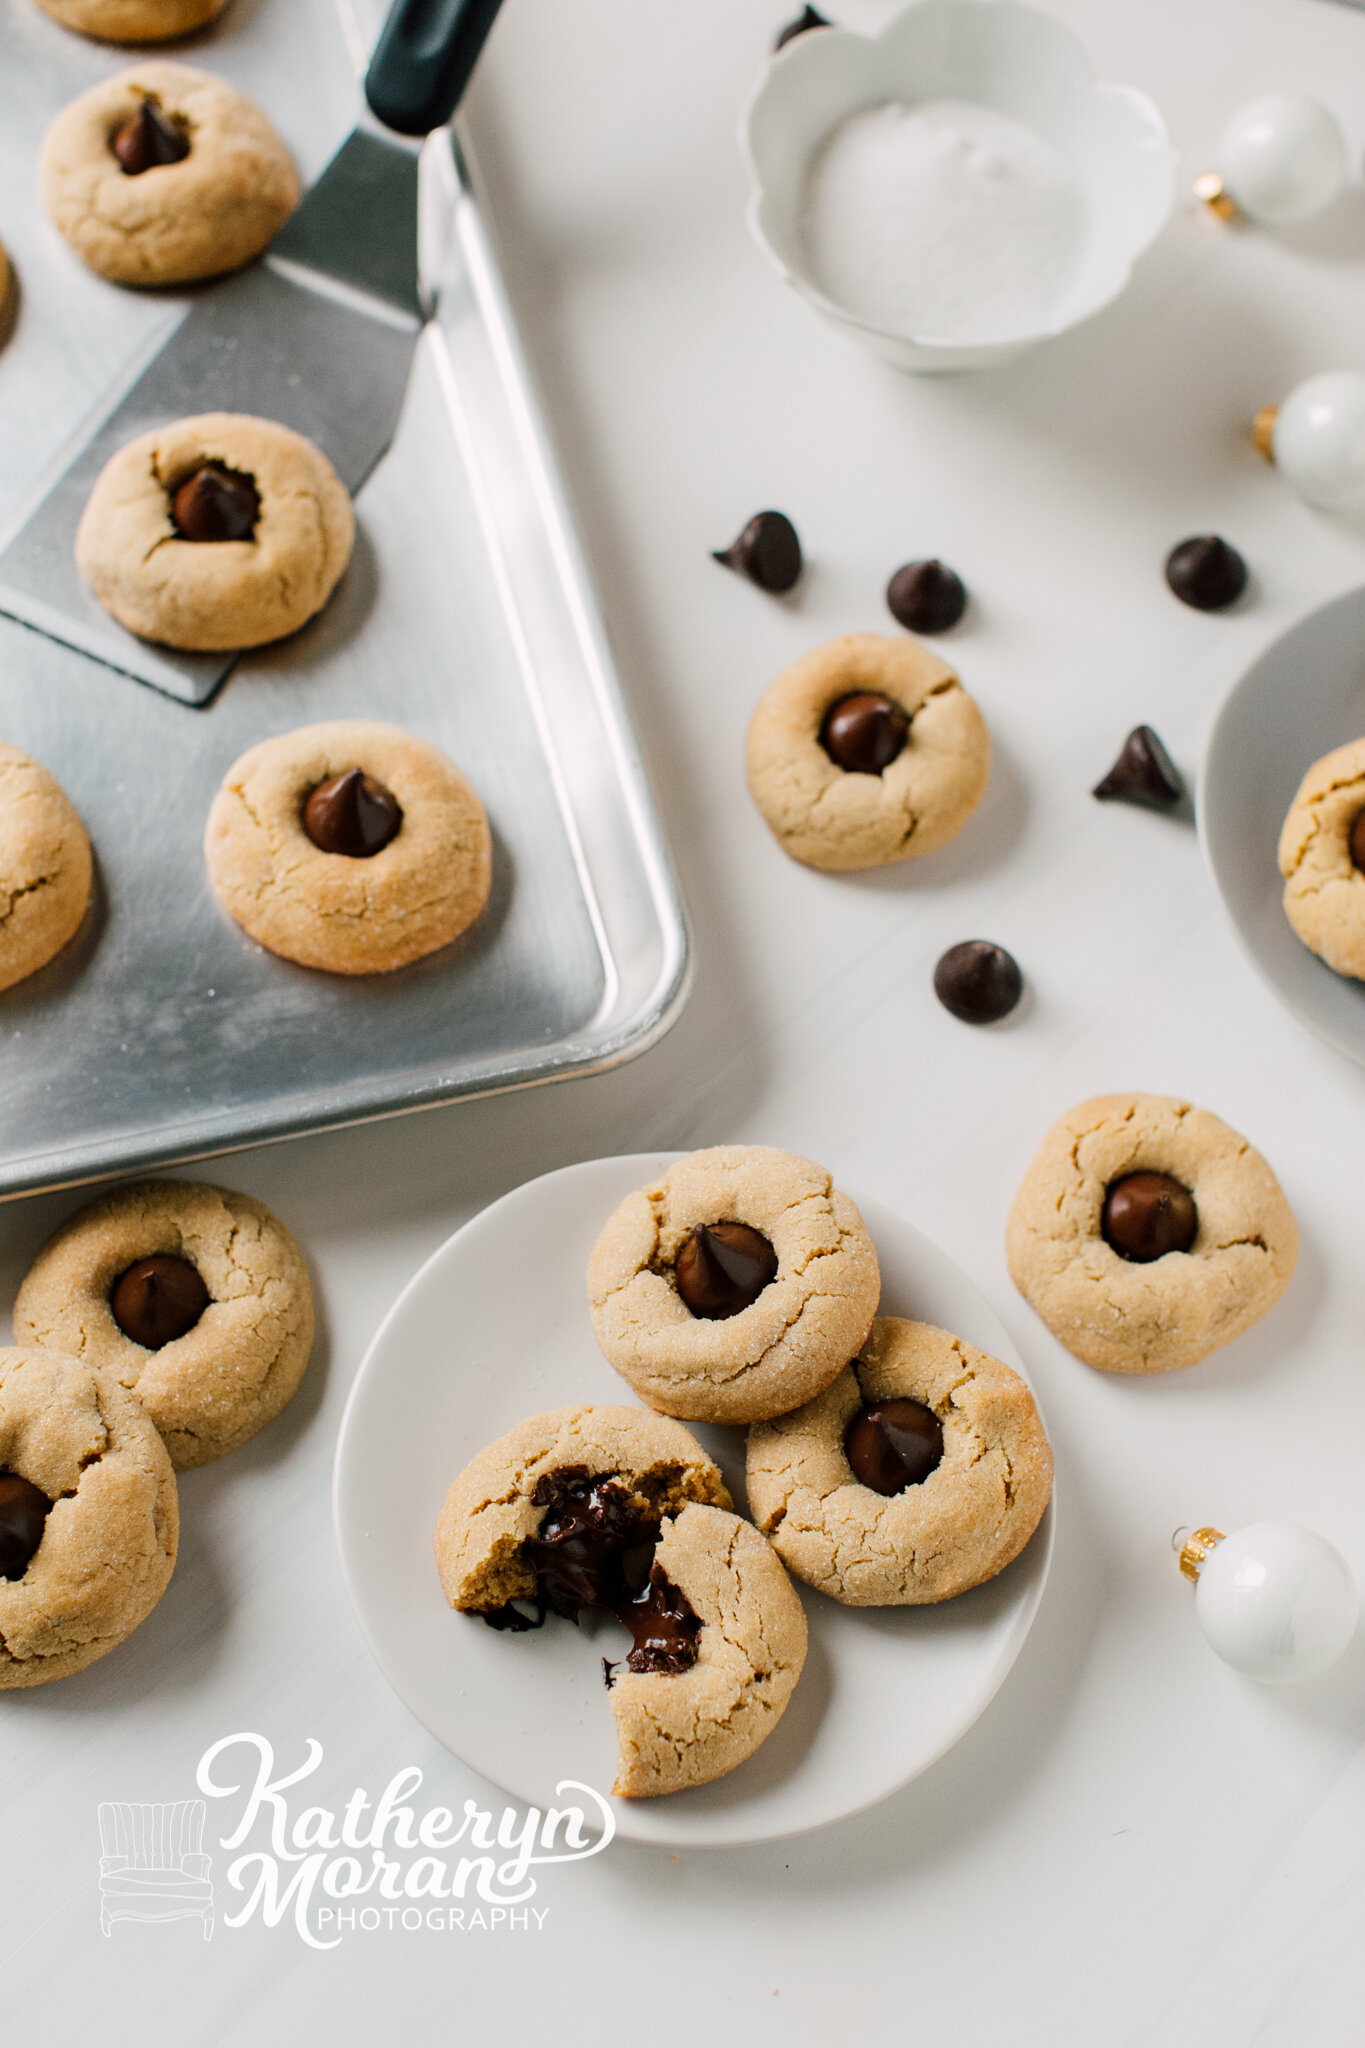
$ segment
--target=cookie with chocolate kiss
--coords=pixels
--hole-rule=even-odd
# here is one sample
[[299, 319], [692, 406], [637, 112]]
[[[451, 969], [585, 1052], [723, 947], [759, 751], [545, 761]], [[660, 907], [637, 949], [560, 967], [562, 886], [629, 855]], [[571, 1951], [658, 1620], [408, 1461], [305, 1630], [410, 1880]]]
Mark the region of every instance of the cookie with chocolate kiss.
[[922, 1605], [953, 1598], [1001, 1572], [1032, 1538], [1051, 1496], [1052, 1455], [1032, 1393], [1019, 1375], [1001, 1361], [933, 1325], [892, 1317], [879, 1317], [855, 1359], [824, 1392], [792, 1414], [753, 1426], [748, 1443], [746, 1478], [751, 1512], [795, 1576], [849, 1606]]
[[1157, 1373], [1193, 1365], [1243, 1333], [1272, 1307], [1287, 1286], [1297, 1258], [1298, 1232], [1286, 1198], [1265, 1159], [1221, 1118], [1178, 1098], [1132, 1092], [1093, 1098], [1066, 1112], [1045, 1136], [1015, 1196], [1005, 1242], [1012, 1279], [1062, 1344], [1085, 1363], [1108, 1373]]
[[252, 1197], [210, 1184], [153, 1179], [129, 1184], [78, 1209], [46, 1244], [21, 1285], [14, 1309], [15, 1334], [22, 1343], [79, 1357], [135, 1392], [180, 1470], [206, 1464], [241, 1446], [278, 1415], [296, 1391], [310, 1357], [314, 1328], [313, 1298], [305, 1262], [294, 1239], [269, 1209]]
[[820, 1165], [769, 1146], [719, 1146], [680, 1158], [651, 1184], [627, 1196], [604, 1225], [588, 1265], [588, 1289], [594, 1332], [607, 1360], [653, 1409], [690, 1420], [746, 1423], [791, 1409], [827, 1385], [862, 1343], [876, 1310], [881, 1282], [875, 1249], [857, 1208]]

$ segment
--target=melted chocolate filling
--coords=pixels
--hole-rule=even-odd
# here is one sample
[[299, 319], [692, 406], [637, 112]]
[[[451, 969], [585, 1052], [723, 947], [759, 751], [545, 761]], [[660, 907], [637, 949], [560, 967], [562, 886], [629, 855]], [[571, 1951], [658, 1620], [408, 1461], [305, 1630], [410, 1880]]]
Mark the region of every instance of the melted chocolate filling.
[[[532, 1495], [533, 1504], [546, 1510], [536, 1536], [528, 1541], [525, 1552], [536, 1573], [535, 1594], [482, 1614], [490, 1627], [515, 1633], [539, 1628], [550, 1611], [576, 1623], [584, 1611], [611, 1611], [630, 1630], [635, 1644], [626, 1661], [632, 1671], [682, 1672], [696, 1661], [701, 1623], [682, 1593], [673, 1587], [654, 1558], [660, 1521], [637, 1510], [628, 1491], [614, 1479], [592, 1475], [586, 1466], [567, 1466], [540, 1476]], [[609, 1684], [611, 1667], [603, 1660]]]
[[[616, 1610], [618, 1617], [630, 1631], [634, 1644], [625, 1661], [630, 1672], [680, 1674], [696, 1663], [699, 1652], [699, 1638], [702, 1624], [686, 1597], [667, 1577], [661, 1565], [655, 1562], [650, 1565], [648, 1583], [639, 1597]], [[615, 1667], [604, 1658], [604, 1682], [612, 1685]]]

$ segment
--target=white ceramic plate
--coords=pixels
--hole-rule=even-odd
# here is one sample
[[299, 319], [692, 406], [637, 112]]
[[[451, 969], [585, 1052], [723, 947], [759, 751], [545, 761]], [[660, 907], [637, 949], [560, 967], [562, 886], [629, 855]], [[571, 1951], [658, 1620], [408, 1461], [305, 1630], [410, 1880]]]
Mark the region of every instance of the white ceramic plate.
[[[553, 1173], [518, 1188], [473, 1219], [433, 1256], [400, 1296], [364, 1358], [341, 1427], [335, 1469], [335, 1518], [345, 1577], [365, 1634], [384, 1674], [416, 1716], [450, 1751], [507, 1793], [546, 1809], [563, 1778], [609, 1790], [616, 1772], [615, 1726], [603, 1690], [600, 1657], [622, 1655], [630, 1640], [615, 1621], [575, 1629], [552, 1618], [536, 1633], [509, 1636], [447, 1609], [432, 1556], [432, 1534], [449, 1481], [478, 1450], [529, 1414], [577, 1401], [624, 1402], [634, 1397], [601, 1356], [591, 1331], [583, 1276], [599, 1228], [622, 1197], [658, 1174], [677, 1154], [607, 1157]], [[974, 1723], [1012, 1665], [1033, 1620], [1051, 1561], [1052, 1509], [1023, 1555], [993, 1582], [941, 1607], [853, 1611], [802, 1587], [811, 1632], [807, 1665], [783, 1721], [757, 1754], [718, 1783], [659, 1800], [614, 1803], [621, 1835], [662, 1844], [737, 1844], [781, 1837], [840, 1818], [880, 1799], [925, 1769]], [[884, 1205], [857, 1197], [877, 1246], [883, 1273], [883, 1309], [942, 1325], [1024, 1371], [1010, 1340], [977, 1290], [931, 1243]], [[742, 1503], [744, 1431], [697, 1427]]]
[[1284, 818], [1304, 773], [1321, 755], [1365, 734], [1365, 588], [1333, 600], [1294, 625], [1265, 651], [1232, 688], [1218, 715], [1205, 754], [1197, 806], [1200, 835], [1213, 878], [1241, 942], [1270, 988], [1296, 1017], [1350, 1059], [1365, 1065], [1365, 985], [1336, 975], [1296, 938], [1284, 914], [1276, 848]]

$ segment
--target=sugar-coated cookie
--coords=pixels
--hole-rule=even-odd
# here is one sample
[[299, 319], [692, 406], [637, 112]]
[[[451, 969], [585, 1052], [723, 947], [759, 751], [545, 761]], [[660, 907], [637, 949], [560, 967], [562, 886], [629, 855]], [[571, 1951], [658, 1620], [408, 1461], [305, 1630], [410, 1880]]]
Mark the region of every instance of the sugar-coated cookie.
[[0, 741], [0, 991], [35, 973], [68, 943], [82, 923], [92, 888], [92, 860], [89, 840], [77, 813], [50, 772], [20, 749]]
[[74, 1674], [118, 1646], [153, 1609], [170, 1580], [179, 1541], [176, 1479], [164, 1445], [140, 1404], [112, 1372], [51, 1351], [16, 1347], [0, 1350], [0, 1689], [34, 1686]]
[[276, 1416], [294, 1395], [309, 1360], [314, 1332], [314, 1308], [307, 1268], [294, 1239], [265, 1205], [245, 1195], [213, 1185], [169, 1180], [132, 1183], [77, 1210], [47, 1243], [20, 1287], [14, 1310], [15, 1337], [27, 1345], [76, 1356], [137, 1394], [179, 1470], [206, 1464], [241, 1446]]
[[79, 523], [75, 545], [77, 565], [102, 605], [128, 630], [146, 639], [188, 651], [229, 651], [263, 645], [296, 631], [324, 605], [349, 562], [355, 534], [350, 496], [326, 457], [306, 438], [274, 422], [232, 413], [191, 416], [138, 437], [112, 456], [96, 481]]
[[794, 663], [767, 688], [755, 709], [747, 738], [747, 770], [750, 792], [782, 849], [802, 863], [830, 871], [856, 870], [929, 853], [953, 838], [980, 803], [989, 775], [990, 741], [982, 714], [948, 663], [912, 638], [856, 634], [829, 642]]
[[875, 1316], [881, 1284], [876, 1253], [860, 1214], [822, 1167], [790, 1153], [766, 1146], [722, 1146], [689, 1154], [647, 1187], [627, 1196], [607, 1222], [591, 1255], [587, 1281], [594, 1331], [607, 1360], [654, 1409], [686, 1419], [734, 1423], [757, 1421], [798, 1408], [831, 1382], [856, 1353]]
[[1052, 1493], [1052, 1455], [1031, 1392], [1014, 1370], [955, 1336], [925, 1323], [889, 1317], [877, 1319], [857, 1358], [824, 1392], [795, 1413], [752, 1427], [746, 1473], [751, 1513], [794, 1575], [848, 1606], [919, 1605], [950, 1599], [995, 1576], [1026, 1546]]
[[1007, 1256], [1013, 1281], [1064, 1345], [1084, 1362], [1107, 1372], [1156, 1373], [1194, 1364], [1243, 1333], [1280, 1298], [1293, 1272], [1299, 1243], [1294, 1218], [1270, 1167], [1248, 1142], [1214, 1115], [1177, 1098], [1131, 1093], [1093, 1098], [1068, 1111], [1046, 1135], [1016, 1195], [1007, 1226]]
[[256, 745], [230, 767], [210, 810], [204, 847], [210, 876], [225, 907], [249, 935], [277, 955], [323, 971], [354, 975], [392, 971], [449, 944], [475, 921], [486, 904], [491, 880], [491, 834], [483, 806], [464, 774], [437, 748], [394, 726], [363, 720], [339, 720], [299, 729]]
[[1339, 974], [1365, 980], [1365, 871], [1356, 863], [1353, 847], [1365, 862], [1365, 753], [1365, 738], [1344, 745], [1313, 764], [1302, 780], [1281, 831], [1278, 852], [1280, 870], [1285, 879], [1283, 902], [1288, 922], [1306, 946]]
[[296, 206], [301, 186], [289, 152], [262, 110], [251, 100], [212, 75], [166, 60], [150, 59], [91, 88], [62, 111], [50, 125], [40, 155], [40, 191], [46, 210], [67, 242], [88, 265], [116, 283], [145, 286], [188, 283], [239, 268], [263, 249]]
[[617, 1726], [620, 1765], [613, 1792], [626, 1799], [657, 1796], [712, 1782], [746, 1760], [767, 1739], [785, 1711], [802, 1670], [807, 1650], [807, 1624], [801, 1603], [773, 1549], [750, 1523], [714, 1507], [690, 1506], [664, 1527], [655, 1555], [655, 1568], [681, 1596], [699, 1625], [696, 1661], [680, 1673], [629, 1668], [614, 1675], [609, 1698]]
[[64, 26], [94, 39], [123, 43], [144, 43], [168, 41], [188, 34], [217, 18], [229, 0], [36, 0], [36, 4]]

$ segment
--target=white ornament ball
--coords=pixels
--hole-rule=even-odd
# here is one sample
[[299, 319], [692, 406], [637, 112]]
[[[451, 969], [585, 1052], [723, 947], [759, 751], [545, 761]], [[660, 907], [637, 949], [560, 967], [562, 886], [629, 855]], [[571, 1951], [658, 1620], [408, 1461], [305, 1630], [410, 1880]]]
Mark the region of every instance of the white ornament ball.
[[1356, 1630], [1360, 1601], [1351, 1569], [1334, 1547], [1311, 1529], [1284, 1523], [1257, 1523], [1222, 1538], [1200, 1567], [1196, 1588], [1196, 1611], [1205, 1635], [1216, 1652], [1233, 1668], [1264, 1683], [1285, 1684], [1308, 1679], [1324, 1671], [1342, 1655]]
[[1225, 189], [1238, 208], [1253, 220], [1274, 227], [1305, 220], [1324, 209], [1339, 194], [1347, 175], [1348, 149], [1334, 116], [1320, 102], [1301, 94], [1273, 93], [1249, 102], [1229, 121], [1219, 144], [1218, 165]]
[[1293, 390], [1277, 409], [1271, 444], [1274, 462], [1294, 490], [1308, 503], [1337, 510], [1365, 504], [1365, 376], [1349, 371], [1332, 371], [1310, 378]]

